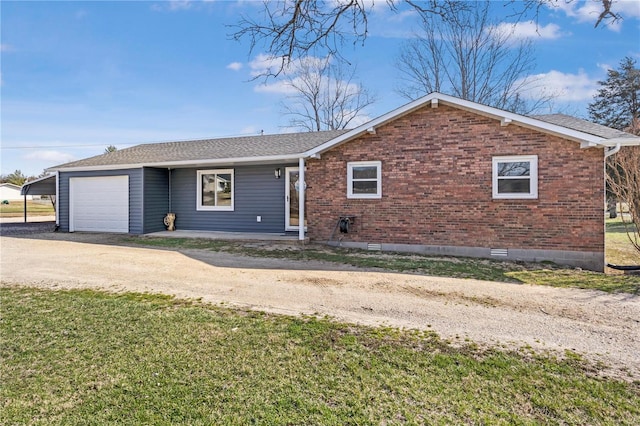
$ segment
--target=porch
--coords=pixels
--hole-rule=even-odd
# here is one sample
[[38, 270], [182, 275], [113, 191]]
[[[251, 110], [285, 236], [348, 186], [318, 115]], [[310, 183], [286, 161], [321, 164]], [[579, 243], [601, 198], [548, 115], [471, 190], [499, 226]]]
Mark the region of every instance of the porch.
[[255, 241], [272, 241], [297, 242], [306, 243], [308, 239], [300, 241], [298, 233], [265, 233], [243, 232], [204, 231], [202, 230], [176, 230], [174, 231], [162, 231], [150, 233], [143, 235], [147, 237], [178, 238], [193, 238], [217, 240]]

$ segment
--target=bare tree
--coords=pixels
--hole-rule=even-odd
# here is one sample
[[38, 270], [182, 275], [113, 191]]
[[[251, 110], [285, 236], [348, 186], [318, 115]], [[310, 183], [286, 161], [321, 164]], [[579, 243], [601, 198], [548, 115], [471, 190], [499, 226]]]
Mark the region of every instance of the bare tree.
[[[264, 0], [260, 19], [244, 17], [239, 21], [232, 36], [235, 40], [248, 39], [250, 43], [250, 50], [264, 47], [271, 56], [280, 59], [280, 68], [265, 70], [266, 77], [279, 75], [293, 59], [304, 57], [315, 51], [321, 51], [338, 59], [345, 60], [340, 51], [345, 42], [364, 43], [368, 34], [368, 21], [374, 2], [367, 0], [346, 0], [336, 1], [314, 0], [288, 0], [272, 1]], [[408, 8], [424, 18], [430, 16], [449, 16], [472, 6], [474, 2], [455, 0], [386, 0], [387, 6], [395, 12]], [[540, 8], [546, 5], [552, 5], [559, 0], [509, 0], [514, 8], [513, 16], [524, 16], [529, 13], [533, 13], [537, 19]], [[602, 3], [601, 12], [596, 27], [603, 22], [614, 22], [623, 18], [613, 10], [613, 0], [598, 0]], [[569, 2], [574, 0], [563, 0]]]
[[435, 91], [498, 108], [525, 114], [533, 113], [553, 100], [553, 94], [539, 95], [537, 99], [529, 101], [525, 99], [524, 92], [533, 89], [535, 82], [527, 76], [534, 70], [535, 61], [531, 41], [517, 37], [510, 25], [500, 25], [500, 21], [491, 17], [491, 1], [485, 0], [472, 7], [444, 16], [430, 15], [423, 18], [420, 34], [404, 44], [396, 61], [402, 82], [397, 91], [406, 98], [413, 99]]
[[342, 63], [334, 64], [330, 58], [307, 57], [298, 62], [293, 72], [285, 72], [283, 76], [286, 86], [292, 93], [282, 105], [284, 114], [291, 117], [290, 125], [299, 129], [313, 131], [345, 129], [356, 119], [360, 116], [365, 108], [375, 102], [375, 97], [359, 83], [354, 82], [356, 69], [346, 72]]
[[628, 206], [629, 213], [628, 217], [623, 213], [620, 215], [629, 239], [638, 252], [640, 252], [640, 146], [629, 146], [623, 148], [616, 154], [608, 158], [610, 167], [608, 167], [607, 182], [610, 190], [618, 201]]

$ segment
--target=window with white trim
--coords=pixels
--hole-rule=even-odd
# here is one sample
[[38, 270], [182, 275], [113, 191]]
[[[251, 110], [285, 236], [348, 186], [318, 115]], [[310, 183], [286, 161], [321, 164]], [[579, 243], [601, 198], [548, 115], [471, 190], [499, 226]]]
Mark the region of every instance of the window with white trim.
[[234, 169], [216, 169], [214, 170], [198, 170], [197, 175], [197, 210], [202, 211], [234, 211]]
[[499, 156], [493, 157], [493, 199], [538, 199], [538, 159], [537, 155], [527, 155], [525, 156]]
[[368, 161], [366, 162], [351, 162], [347, 163], [347, 198], [360, 199], [377, 199], [381, 198], [382, 187], [381, 182], [381, 161]]

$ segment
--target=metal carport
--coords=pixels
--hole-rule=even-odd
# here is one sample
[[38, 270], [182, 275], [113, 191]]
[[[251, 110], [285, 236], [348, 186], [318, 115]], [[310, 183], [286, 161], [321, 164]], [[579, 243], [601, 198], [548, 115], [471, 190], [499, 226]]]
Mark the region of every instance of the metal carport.
[[57, 194], [57, 173], [42, 177], [24, 184], [21, 189], [21, 193], [24, 197], [24, 222], [27, 223], [27, 195], [46, 195], [50, 196], [56, 213], [56, 224], [58, 224]]

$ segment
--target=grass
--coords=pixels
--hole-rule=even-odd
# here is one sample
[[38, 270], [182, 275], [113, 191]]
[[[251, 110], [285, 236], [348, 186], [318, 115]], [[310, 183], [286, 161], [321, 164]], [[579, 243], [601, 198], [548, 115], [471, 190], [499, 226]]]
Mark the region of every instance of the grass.
[[[27, 212], [28, 216], [51, 216], [55, 215], [54, 208], [49, 200], [34, 201], [28, 200], [27, 203]], [[9, 204], [0, 204], [0, 217], [22, 217], [24, 214], [24, 201], [9, 201]]]
[[640, 265], [640, 253], [634, 248], [629, 239], [624, 225], [620, 218], [615, 219], [606, 219], [606, 262], [619, 265]]
[[1, 424], [214, 424], [561, 424], [640, 424], [640, 383], [597, 377], [598, 369], [570, 351], [564, 359], [523, 349], [517, 353], [471, 346], [454, 347], [431, 333], [351, 326], [322, 319], [286, 317], [248, 311], [232, 310], [160, 296], [137, 294], [110, 294], [92, 291], [54, 291], [5, 286], [2, 290], [2, 320], [0, 324]]
[[198, 249], [227, 252], [257, 257], [285, 258], [297, 260], [316, 260], [367, 268], [379, 268], [384, 270], [447, 277], [509, 282], [598, 290], [611, 293], [622, 292], [640, 295], [640, 276], [622, 275], [618, 274], [612, 275], [561, 267], [552, 263], [503, 262], [487, 259], [446, 257], [435, 257], [412, 254], [371, 252], [360, 250], [314, 246], [306, 247], [276, 246], [264, 247], [259, 244], [250, 244], [228, 241], [182, 238], [126, 237], [125, 242], [141, 245], [177, 249]]

